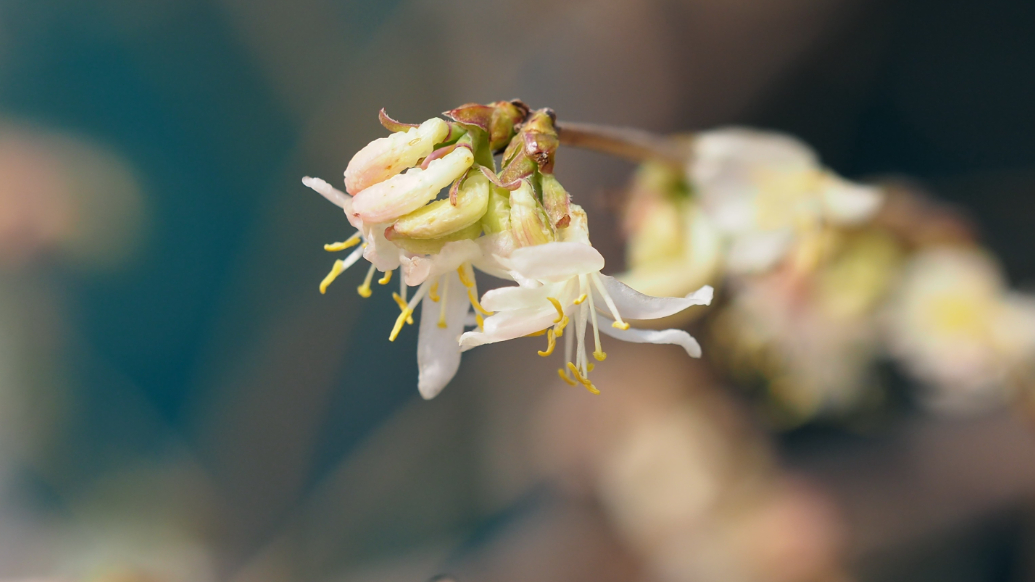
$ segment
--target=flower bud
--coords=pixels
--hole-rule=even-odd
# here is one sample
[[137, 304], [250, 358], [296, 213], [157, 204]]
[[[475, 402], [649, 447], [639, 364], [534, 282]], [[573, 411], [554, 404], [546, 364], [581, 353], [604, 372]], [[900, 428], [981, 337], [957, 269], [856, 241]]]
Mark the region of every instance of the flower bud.
[[415, 168], [365, 189], [353, 198], [353, 213], [368, 224], [387, 223], [421, 208], [436, 197], [441, 189], [447, 186], [462, 175], [473, 164], [473, 154], [469, 148], [459, 147], [444, 157], [432, 161], [426, 169]]
[[550, 109], [541, 109], [531, 114], [504, 151], [502, 169], [499, 175], [501, 183], [508, 184], [530, 177], [537, 171], [544, 173], [553, 173], [554, 154], [559, 146], [559, 139], [554, 124], [555, 115]]
[[345, 173], [346, 192], [356, 195], [374, 185], [385, 181], [397, 175], [434, 151], [435, 145], [441, 142], [449, 133], [449, 126], [443, 119], [434, 118], [426, 121], [418, 127], [375, 140], [356, 153], [349, 163]]
[[508, 231], [511, 225], [510, 218], [511, 207], [510, 204], [510, 191], [495, 185], [491, 185], [489, 199], [486, 212], [482, 219], [482, 224], [484, 229], [487, 234], [491, 234]]
[[490, 194], [490, 184], [487, 178], [479, 172], [471, 172], [459, 187], [455, 206], [447, 199], [435, 201], [401, 218], [385, 232], [386, 238], [393, 240], [398, 236], [416, 239], [433, 239], [458, 231], [479, 221], [486, 212]]
[[447, 243], [462, 240], [473, 240], [479, 237], [482, 231], [480, 222], [476, 222], [455, 232], [434, 239], [417, 239], [394, 234], [391, 242], [405, 251], [415, 255], [433, 255], [441, 251], [443, 246]]
[[541, 180], [543, 205], [550, 219], [552, 225], [556, 228], [563, 228], [567, 227], [571, 219], [569, 213], [570, 199], [569, 195], [553, 174], [542, 174]]
[[554, 241], [556, 237], [546, 212], [536, 198], [531, 183], [527, 180], [523, 180], [518, 188], [510, 192], [510, 214], [511, 232], [518, 247], [532, 246]]

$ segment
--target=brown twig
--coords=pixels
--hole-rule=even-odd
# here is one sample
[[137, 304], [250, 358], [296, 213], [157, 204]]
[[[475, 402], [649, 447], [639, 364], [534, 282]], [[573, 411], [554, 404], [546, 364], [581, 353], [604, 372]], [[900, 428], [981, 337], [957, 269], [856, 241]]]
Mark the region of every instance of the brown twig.
[[681, 169], [686, 165], [690, 152], [688, 141], [684, 141], [636, 129], [612, 127], [581, 123], [566, 122], [556, 124], [561, 144], [595, 151], [637, 162], [654, 161], [668, 163]]

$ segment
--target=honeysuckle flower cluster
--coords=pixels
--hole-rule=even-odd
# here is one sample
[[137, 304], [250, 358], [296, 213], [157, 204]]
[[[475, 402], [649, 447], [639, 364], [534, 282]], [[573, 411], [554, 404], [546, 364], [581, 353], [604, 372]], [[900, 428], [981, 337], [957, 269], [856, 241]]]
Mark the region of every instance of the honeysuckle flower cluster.
[[[435, 397], [456, 374], [463, 351], [481, 345], [529, 336], [544, 336], [548, 344], [538, 354], [549, 357], [563, 337], [565, 364], [557, 372], [566, 382], [599, 393], [589, 378], [595, 362], [605, 360], [600, 334], [632, 342], [681, 345], [691, 356], [700, 357], [700, 345], [683, 330], [637, 330], [626, 321], [666, 317], [695, 305], [708, 305], [713, 293], [709, 286], [675, 299], [646, 296], [601, 273], [605, 260], [590, 242], [586, 215], [554, 176], [554, 156], [559, 144], [555, 115], [549, 108], [533, 111], [519, 101], [501, 101], [486, 105], [467, 104], [418, 125], [396, 122], [381, 110], [380, 121], [393, 135], [373, 141], [356, 154], [345, 169], [345, 193], [320, 179], [306, 177], [302, 182], [342, 208], [356, 232], [342, 242], [325, 245], [332, 253], [352, 249], [346, 258], [337, 261], [319, 287], [322, 293], [344, 271], [363, 258], [370, 264], [358, 294], [369, 298], [376, 272], [381, 286], [389, 284], [396, 269], [400, 271], [398, 292], [392, 294], [401, 311], [388, 337], [393, 342], [421, 304], [418, 344], [419, 392], [426, 398]], [[479, 297], [474, 270], [513, 281], [518, 285], [492, 290]]]

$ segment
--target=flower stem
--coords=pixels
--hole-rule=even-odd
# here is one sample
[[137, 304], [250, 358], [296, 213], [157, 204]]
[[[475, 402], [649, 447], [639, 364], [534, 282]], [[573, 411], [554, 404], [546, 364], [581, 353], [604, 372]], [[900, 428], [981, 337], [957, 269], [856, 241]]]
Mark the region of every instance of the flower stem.
[[637, 129], [605, 126], [582, 123], [565, 122], [556, 124], [561, 144], [595, 151], [637, 162], [654, 161], [668, 163], [681, 169], [685, 166], [690, 155], [689, 141], [664, 136]]

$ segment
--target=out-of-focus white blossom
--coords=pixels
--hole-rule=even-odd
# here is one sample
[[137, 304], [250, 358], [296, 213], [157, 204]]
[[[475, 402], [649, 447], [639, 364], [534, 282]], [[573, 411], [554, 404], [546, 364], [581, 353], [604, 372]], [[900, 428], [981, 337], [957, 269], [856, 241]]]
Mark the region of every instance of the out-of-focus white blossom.
[[911, 259], [886, 315], [885, 323], [889, 349], [915, 377], [929, 388], [929, 400], [936, 407], [958, 410], [977, 408], [1001, 401], [1025, 378], [1029, 378], [1035, 365], [1035, 298], [1008, 290], [999, 266], [989, 255], [975, 248], [943, 247], [923, 251]]
[[734, 272], [755, 272], [768, 269], [784, 258], [794, 243], [805, 237], [816, 236], [825, 225], [845, 225], [858, 224], [873, 216], [880, 206], [882, 195], [878, 189], [848, 182], [821, 166], [814, 152], [803, 143], [789, 136], [740, 128], [728, 128], [698, 134], [694, 139], [692, 159], [688, 168], [689, 180], [705, 211], [727, 241], [727, 268]]

